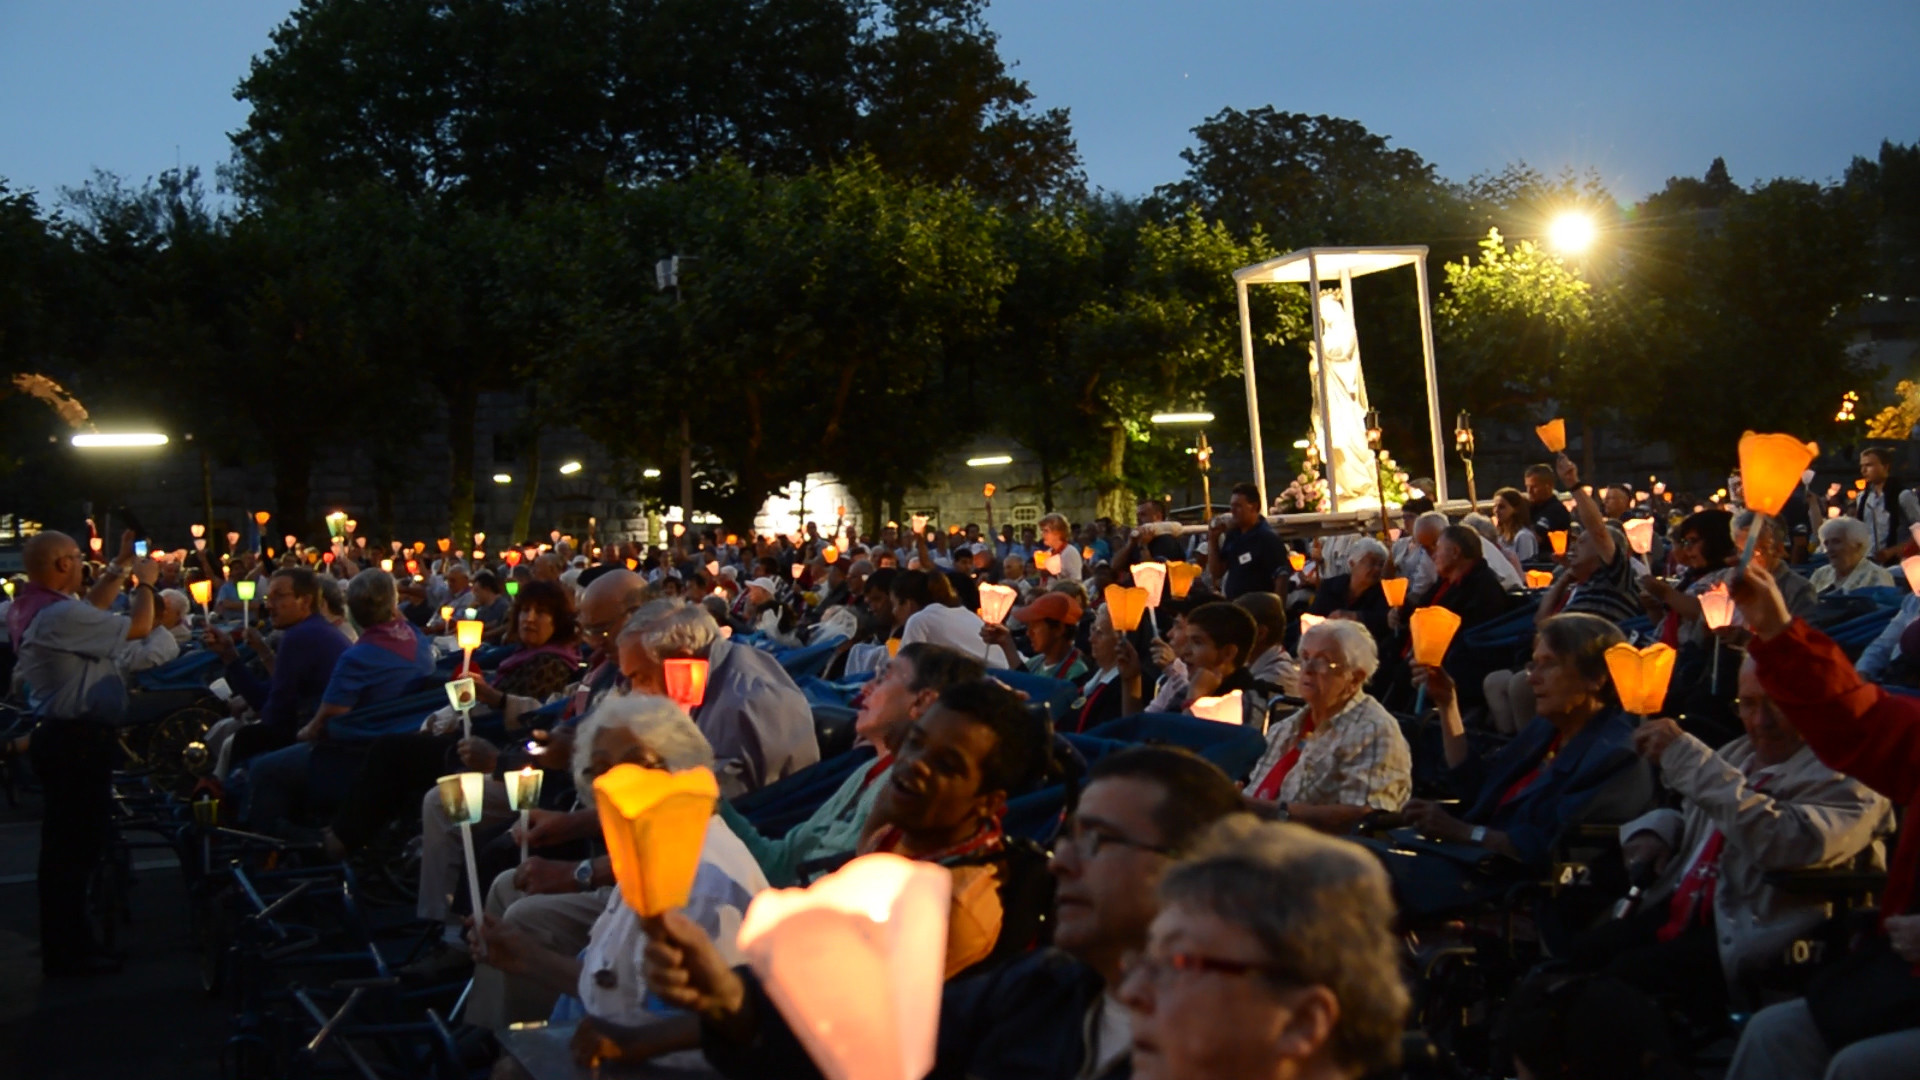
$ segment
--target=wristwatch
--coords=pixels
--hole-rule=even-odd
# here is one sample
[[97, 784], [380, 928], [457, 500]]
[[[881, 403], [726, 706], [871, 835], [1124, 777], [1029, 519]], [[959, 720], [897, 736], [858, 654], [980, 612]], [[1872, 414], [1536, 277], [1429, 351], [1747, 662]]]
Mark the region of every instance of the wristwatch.
[[582, 893], [592, 891], [594, 874], [592, 859], [587, 859], [581, 861], [575, 868], [573, 875], [577, 890]]
[[1488, 832], [1487, 826], [1479, 825], [1473, 827], [1470, 833], [1470, 841], [1477, 845], [1482, 844]]

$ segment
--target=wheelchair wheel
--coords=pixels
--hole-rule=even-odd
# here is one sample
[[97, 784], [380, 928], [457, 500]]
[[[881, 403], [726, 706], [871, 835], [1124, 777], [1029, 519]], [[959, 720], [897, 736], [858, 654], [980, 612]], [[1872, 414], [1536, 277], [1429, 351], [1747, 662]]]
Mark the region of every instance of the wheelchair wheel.
[[185, 760], [186, 752], [191, 745], [204, 739], [209, 729], [223, 717], [219, 714], [201, 706], [190, 706], [170, 714], [153, 725], [146, 737], [145, 759], [151, 769], [156, 787], [182, 794], [191, 789], [197, 779]]

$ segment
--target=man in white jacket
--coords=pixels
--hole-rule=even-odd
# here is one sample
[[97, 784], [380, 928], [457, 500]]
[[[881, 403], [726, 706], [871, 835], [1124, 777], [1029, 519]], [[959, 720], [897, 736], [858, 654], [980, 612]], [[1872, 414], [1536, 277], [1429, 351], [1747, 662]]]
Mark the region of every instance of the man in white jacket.
[[1768, 698], [1749, 660], [1739, 671], [1737, 707], [1747, 734], [1715, 752], [1665, 717], [1648, 721], [1635, 734], [1636, 749], [1659, 767], [1665, 786], [1683, 798], [1683, 810], [1658, 809], [1620, 827], [1626, 863], [1657, 869], [1640, 909], [1581, 937], [1574, 946], [1575, 965], [1599, 968], [1649, 993], [1670, 997], [1704, 1025], [1725, 1021], [1729, 1005], [1744, 1004], [1749, 977], [1778, 962], [1791, 942], [1830, 916], [1828, 905], [1818, 898], [1787, 893], [1764, 882], [1768, 871], [1845, 866], [1870, 847], [1893, 828], [1891, 803], [1858, 782], [1823, 765]]

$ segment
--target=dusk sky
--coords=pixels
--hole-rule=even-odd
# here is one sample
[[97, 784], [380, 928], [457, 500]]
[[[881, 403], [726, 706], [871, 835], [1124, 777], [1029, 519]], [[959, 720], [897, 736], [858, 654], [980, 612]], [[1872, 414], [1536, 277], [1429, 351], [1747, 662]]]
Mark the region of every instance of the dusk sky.
[[[1179, 176], [1190, 127], [1224, 107], [1261, 107], [1349, 117], [1423, 155], [1449, 179], [1462, 180], [1521, 158], [1546, 172], [1593, 169], [1624, 202], [1640, 198], [1676, 174], [1698, 175], [1719, 155], [1742, 185], [1780, 175], [1836, 180], [1854, 154], [1873, 155], [1882, 139], [1920, 142], [1920, 1], [1683, 3], [1646, 0], [1581, 5], [1503, 2], [1359, 2], [1080, 0], [1001, 0], [987, 11], [1006, 57], [1046, 106], [1069, 107], [1091, 184], [1134, 196]], [[292, 4], [278, 0], [0, 0], [0, 177], [52, 200], [59, 187], [80, 184], [96, 166], [138, 180], [180, 162], [210, 172], [229, 155], [226, 137], [245, 117], [231, 90]]]

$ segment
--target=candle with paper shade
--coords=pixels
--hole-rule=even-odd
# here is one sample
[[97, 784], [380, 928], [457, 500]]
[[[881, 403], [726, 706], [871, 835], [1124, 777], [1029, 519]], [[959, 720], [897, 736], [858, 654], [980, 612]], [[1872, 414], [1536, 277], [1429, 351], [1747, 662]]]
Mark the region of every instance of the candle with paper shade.
[[805, 572], [805, 567], [803, 563], [796, 562], [790, 566], [791, 575], [795, 581], [800, 579]]
[[1901, 570], [1907, 584], [1916, 594], [1920, 594], [1920, 554], [1903, 559], [1900, 564]]
[[1379, 584], [1390, 607], [1400, 607], [1405, 603], [1408, 586], [1408, 578], [1382, 578]]
[[516, 598], [519, 591], [520, 583], [516, 580], [510, 580], [505, 583], [504, 587], [505, 591], [509, 598]]
[[1296, 551], [1291, 551], [1287, 554], [1290, 567], [1296, 572], [1304, 570], [1307, 559], [1304, 553]]
[[210, 579], [203, 578], [191, 582], [188, 587], [191, 598], [202, 607], [203, 617], [210, 619], [209, 605], [212, 595], [212, 583]]
[[238, 544], [240, 540], [240, 533], [236, 531], [230, 531], [226, 534], [226, 538], [229, 550], [237, 549]]
[[1624, 710], [1643, 716], [1651, 716], [1661, 710], [1671, 677], [1677, 653], [1671, 646], [1657, 642], [1640, 650], [1622, 641], [1610, 647], [1603, 656]]
[[394, 565], [392, 558], [382, 558], [380, 561], [380, 569], [384, 572], [391, 573]]
[[862, 856], [805, 889], [768, 889], [752, 899], [736, 940], [769, 996], [826, 1080], [920, 1080], [932, 1070], [935, 1060], [951, 897], [951, 875], [936, 864], [909, 860], [887, 852]]
[[[461, 668], [463, 672], [471, 669], [471, 654], [481, 643], [484, 630], [484, 623], [470, 617], [455, 623], [457, 645], [463, 652], [463, 660]], [[473, 609], [468, 609], [471, 617]]]
[[[1745, 506], [1760, 515], [1777, 516], [1799, 484], [1803, 472], [1819, 453], [1817, 444], [1804, 442], [1789, 434], [1760, 434], [1748, 430], [1740, 439], [1738, 449]], [[1760, 530], [1757, 521], [1749, 533], [1739, 564], [1745, 566], [1751, 558]]]
[[270, 520], [270, 512], [262, 510], [254, 513], [253, 518], [257, 526], [264, 528]]
[[666, 658], [663, 662], [663, 673], [668, 697], [689, 712], [703, 703], [709, 674], [709, 661], [703, 658], [687, 657]]
[[1650, 518], [1639, 518], [1625, 522], [1623, 528], [1630, 547], [1636, 554], [1644, 556], [1650, 553], [1654, 531], [1654, 521]]
[[1244, 723], [1243, 700], [1242, 691], [1236, 690], [1225, 695], [1214, 697], [1202, 697], [1194, 700], [1189, 706], [1190, 713], [1197, 717], [1222, 723], [1239, 725]]
[[1435, 604], [1415, 610], [1409, 619], [1414, 661], [1426, 667], [1440, 667], [1449, 647], [1461, 624], [1461, 616]]
[[1326, 617], [1321, 616], [1310, 613], [1302, 613], [1299, 617], [1299, 626], [1300, 634], [1304, 637], [1305, 633], [1314, 627], [1326, 622]]
[[979, 588], [981, 606], [978, 613], [984, 622], [990, 625], [999, 626], [1004, 624], [1005, 619], [1019, 596], [1018, 590], [1008, 586], [990, 583], [982, 583]]
[[887, 639], [886, 646], [889, 657], [893, 657], [897, 656], [902, 646], [902, 640], [896, 637]]
[[194, 539], [203, 538], [205, 533], [205, 528], [204, 524], [195, 523], [190, 526], [190, 534]]
[[449, 553], [451, 549], [451, 542], [449, 538], [439, 538], [436, 542], [437, 548], [440, 553], [445, 554]]
[[[459, 825], [462, 835], [472, 911], [484, 911], [472, 836], [472, 826], [482, 820], [485, 774], [472, 772], [442, 776], [437, 781], [437, 789], [443, 809], [450, 821]], [[480, 948], [484, 956], [484, 941]]]
[[1197, 564], [1182, 562], [1167, 564], [1168, 587], [1175, 599], [1185, 599], [1194, 583], [1203, 572], [1203, 568]]
[[235, 582], [236, 597], [243, 603], [243, 630], [249, 625], [250, 611], [250, 605], [256, 594], [256, 583], [248, 578]]
[[520, 814], [520, 860], [523, 864], [528, 856], [528, 838], [530, 810], [538, 804], [544, 772], [529, 765], [517, 772], [508, 772], [503, 776], [510, 808]]
[[502, 559], [510, 569], [517, 567], [523, 558], [522, 552], [517, 548], [511, 547], [502, 553]]
[[1559, 453], [1565, 451], [1566, 441], [1565, 422], [1563, 418], [1556, 418], [1536, 427], [1536, 433], [1548, 450], [1554, 453]]
[[822, 549], [821, 554], [822, 559], [830, 565], [837, 563], [840, 553], [836, 546], [830, 544]]
[[1132, 568], [1133, 579], [1136, 586], [1147, 591], [1146, 608], [1150, 610], [1158, 609], [1162, 600], [1169, 567], [1165, 562], [1140, 562]]
[[283, 539], [286, 550], [292, 551], [298, 546], [298, 537], [294, 534], [284, 534]]
[[1114, 630], [1119, 633], [1130, 633], [1138, 629], [1146, 607], [1147, 590], [1139, 587], [1124, 587], [1117, 584], [1109, 584], [1103, 594]]
[[622, 763], [593, 781], [593, 794], [600, 824], [621, 896], [633, 911], [648, 918], [686, 904], [696, 875], [708, 824], [720, 792], [713, 772], [701, 767], [674, 773]]
[[1059, 576], [1063, 570], [1063, 563], [1062, 558], [1059, 554], [1047, 553], [1039, 566], [1047, 575]]
[[1551, 571], [1541, 570], [1527, 570], [1524, 575], [1526, 586], [1530, 589], [1548, 588], [1552, 585], [1554, 576]]
[[1567, 530], [1549, 530], [1548, 537], [1553, 555], [1566, 555], [1568, 544], [1569, 534]]

